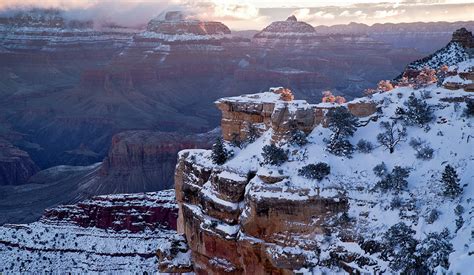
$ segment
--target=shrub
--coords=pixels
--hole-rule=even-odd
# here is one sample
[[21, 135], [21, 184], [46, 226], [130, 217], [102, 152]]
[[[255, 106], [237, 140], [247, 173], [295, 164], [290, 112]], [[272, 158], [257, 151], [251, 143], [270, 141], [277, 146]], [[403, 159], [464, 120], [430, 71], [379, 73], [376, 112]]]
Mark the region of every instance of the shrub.
[[464, 212], [464, 207], [461, 205], [457, 205], [455, 209], [454, 210], [455, 215], [459, 216], [463, 214]]
[[257, 129], [254, 125], [250, 124], [248, 128], [248, 132], [245, 141], [245, 143], [253, 143], [259, 136], [258, 130]]
[[312, 179], [316, 179], [320, 181], [326, 176], [330, 174], [330, 166], [326, 163], [320, 162], [316, 164], [310, 164], [305, 166], [298, 170], [298, 174], [306, 178]]
[[462, 194], [462, 189], [459, 183], [459, 179], [456, 171], [452, 166], [448, 164], [445, 168], [444, 172], [442, 174], [442, 178], [441, 180], [444, 185], [444, 195], [452, 198], [457, 197], [461, 192]]
[[415, 155], [417, 159], [427, 160], [432, 158], [433, 156], [434, 150], [424, 141], [418, 138], [417, 139], [413, 138], [412, 138], [409, 143], [411, 147], [415, 149], [417, 151], [416, 155]]
[[371, 142], [364, 139], [361, 139], [357, 144], [357, 150], [362, 153], [371, 153], [373, 149], [373, 144]]
[[280, 148], [273, 144], [269, 145], [267, 145], [263, 147], [262, 158], [263, 156], [263, 163], [265, 164], [276, 165], [278, 166], [282, 164], [288, 160], [288, 153], [285, 149]]
[[224, 164], [227, 160], [229, 157], [229, 153], [225, 147], [223, 143], [223, 141], [221, 137], [217, 138], [215, 143], [212, 147], [212, 151], [211, 158], [213, 162], [214, 163], [220, 165]]
[[327, 145], [327, 151], [337, 156], [344, 156], [350, 158], [353, 152], [354, 152], [354, 148], [352, 144], [346, 139], [342, 138], [335, 138], [334, 135], [331, 135], [331, 139]]
[[426, 221], [428, 224], [432, 224], [433, 223], [438, 219], [439, 215], [440, 214], [438, 210], [434, 209], [432, 209], [429, 213], [427, 217], [426, 216]]
[[[409, 177], [409, 169], [407, 168], [403, 168], [399, 166], [395, 166], [392, 170], [392, 172], [381, 176], [381, 180], [377, 183], [377, 187], [381, 188], [383, 190], [395, 190], [398, 192], [403, 190], [407, 188], [408, 182], [406, 179]], [[374, 167], [374, 171], [375, 173], [375, 169]]]
[[290, 136], [290, 143], [294, 145], [303, 146], [307, 144], [308, 143], [306, 134], [302, 131], [297, 129], [295, 129], [291, 131]]
[[470, 98], [468, 99], [466, 99], [466, 107], [465, 112], [464, 110], [466, 116], [469, 117], [470, 117], [474, 116], [474, 99]]
[[374, 167], [373, 170], [374, 174], [379, 177], [385, 177], [388, 173], [387, 167], [386, 166], [384, 162], [382, 162]]

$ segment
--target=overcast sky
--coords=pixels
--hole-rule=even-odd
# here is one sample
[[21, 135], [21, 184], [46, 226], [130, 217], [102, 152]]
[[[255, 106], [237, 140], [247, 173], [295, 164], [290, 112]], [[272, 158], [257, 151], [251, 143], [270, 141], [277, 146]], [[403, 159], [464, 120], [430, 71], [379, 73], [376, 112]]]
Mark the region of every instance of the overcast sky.
[[192, 17], [197, 17], [204, 20], [215, 20], [222, 21], [233, 29], [261, 29], [273, 21], [286, 19], [289, 15], [295, 14], [299, 20], [306, 21], [314, 25], [330, 25], [356, 22], [369, 24], [391, 22], [410, 22], [423, 21], [427, 22], [438, 21], [463, 21], [474, 20], [474, 0], [416, 0], [394, 1], [387, 0], [383, 2], [374, 0], [357, 1], [339, 0], [324, 1], [302, 0], [147, 0], [0, 0], [0, 10], [6, 10], [36, 7], [59, 8], [68, 10], [69, 15], [75, 17], [106, 21], [114, 21], [124, 24], [141, 24], [165, 11], [172, 10], [183, 10]]

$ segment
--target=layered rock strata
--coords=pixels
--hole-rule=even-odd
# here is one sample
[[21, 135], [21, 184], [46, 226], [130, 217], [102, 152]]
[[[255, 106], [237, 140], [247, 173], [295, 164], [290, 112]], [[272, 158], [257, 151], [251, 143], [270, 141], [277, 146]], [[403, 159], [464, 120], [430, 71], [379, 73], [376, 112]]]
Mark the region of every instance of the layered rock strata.
[[[194, 271], [198, 274], [292, 274], [293, 270], [303, 270], [318, 261], [319, 249], [314, 237], [321, 236], [334, 229], [329, 225], [330, 221], [345, 213], [348, 208], [348, 201], [342, 190], [334, 189], [292, 188], [288, 176], [281, 171], [262, 169], [255, 170], [258, 166], [233, 164], [219, 166], [212, 163], [209, 158], [209, 150], [185, 150], [180, 152], [175, 175], [176, 198], [179, 205], [178, 232], [184, 234], [191, 252]], [[288, 137], [288, 132], [294, 127], [307, 133], [324, 122], [327, 109], [336, 106], [331, 104], [313, 105], [301, 100], [293, 100], [293, 96], [288, 96], [288, 90], [277, 88], [264, 93], [222, 99], [216, 102], [223, 115], [222, 120], [222, 130], [224, 139], [229, 141], [237, 139], [244, 140], [249, 132], [249, 127], [256, 127], [261, 132], [271, 132], [271, 138], [275, 143]], [[351, 109], [360, 116], [369, 115], [375, 111], [373, 104], [366, 102], [354, 102]]]
[[[43, 272], [76, 273], [94, 273], [98, 272], [127, 273], [139, 272], [150, 273], [156, 273], [156, 249], [166, 249], [183, 241], [182, 237], [176, 234], [176, 229], [177, 206], [175, 202], [173, 189], [167, 191], [132, 195], [112, 195], [95, 197], [75, 205], [65, 205], [47, 210], [40, 221], [29, 224], [15, 225], [11, 224], [0, 227], [0, 249], [1, 253], [0, 272], [9, 273], [39, 273]], [[186, 251], [180, 255], [179, 261], [170, 262], [185, 272], [185, 267], [190, 265], [189, 255]]]
[[[273, 140], [277, 142], [286, 138], [294, 130], [301, 130], [307, 134], [318, 125], [326, 125], [325, 113], [330, 109], [338, 105], [328, 103], [314, 104], [310, 104], [304, 100], [294, 100], [288, 101], [282, 100], [281, 95], [276, 92], [281, 88], [273, 88], [268, 92], [264, 93], [225, 98], [216, 101], [217, 107], [221, 110], [222, 114], [221, 127], [224, 140], [229, 141], [245, 141], [251, 132], [263, 133], [269, 129], [273, 129]], [[376, 105], [369, 101], [359, 101], [347, 103], [348, 109], [356, 116], [363, 117], [372, 115], [376, 110]]]

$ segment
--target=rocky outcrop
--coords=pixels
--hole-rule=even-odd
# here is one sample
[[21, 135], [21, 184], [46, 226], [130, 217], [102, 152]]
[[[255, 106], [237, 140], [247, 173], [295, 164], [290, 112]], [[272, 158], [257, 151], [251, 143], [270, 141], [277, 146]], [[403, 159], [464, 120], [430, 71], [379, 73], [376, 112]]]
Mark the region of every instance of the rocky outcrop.
[[[119, 195], [99, 196], [74, 205], [66, 205], [53, 208], [46, 211], [41, 220], [30, 224], [11, 224], [0, 227], [0, 249], [1, 253], [0, 272], [5, 273], [41, 272], [80, 273], [100, 272], [129, 273], [137, 272], [152, 273], [157, 273], [156, 258], [156, 250], [175, 250], [176, 245], [182, 243], [183, 238], [175, 233], [177, 210], [173, 189], [159, 192], [131, 195], [127, 194]], [[189, 254], [185, 247], [178, 247], [179, 259], [169, 260], [182, 271], [192, 271], [189, 267]]]
[[459, 43], [462, 47], [470, 49], [470, 48], [474, 48], [474, 38], [472, 34], [473, 33], [469, 31], [465, 28], [460, 28], [453, 33], [452, 37], [452, 41], [455, 42]]
[[117, 231], [126, 230], [134, 233], [161, 228], [171, 230], [176, 230], [177, 210], [173, 194], [169, 191], [140, 194], [124, 194], [100, 196], [85, 200], [73, 205], [65, 205], [45, 210], [41, 222], [47, 224], [65, 223], [87, 228], [90, 227]]
[[[287, 139], [291, 132], [295, 130], [300, 130], [307, 134], [313, 130], [316, 126], [321, 124], [325, 127], [326, 123], [325, 113], [328, 109], [333, 108], [338, 105], [329, 103], [314, 104], [310, 104], [303, 100], [296, 100], [284, 101], [278, 91], [280, 88], [272, 88], [269, 92], [257, 94], [253, 94], [236, 97], [224, 98], [216, 101], [217, 107], [221, 110], [222, 114], [221, 127], [224, 140], [229, 141], [245, 141], [251, 135], [262, 133], [271, 128], [273, 134], [272, 139], [276, 142]], [[364, 117], [372, 115], [376, 110], [376, 104], [372, 102], [356, 101], [347, 104], [348, 108], [355, 116]]]
[[18, 185], [23, 184], [27, 182], [29, 178], [39, 171], [39, 169], [30, 157], [28, 153], [24, 151], [17, 148], [7, 141], [0, 138], [0, 185]]
[[[348, 211], [348, 201], [343, 192], [335, 188], [324, 189], [318, 188], [293, 188], [289, 175], [282, 171], [253, 168], [246, 165], [215, 165], [210, 160], [210, 152], [205, 150], [185, 150], [180, 152], [175, 174], [175, 184], [176, 196], [179, 208], [178, 232], [184, 234], [191, 253], [194, 270], [197, 274], [292, 274], [294, 270], [303, 270], [310, 267], [318, 261], [320, 248], [314, 238], [336, 230], [333, 221]], [[294, 100], [290, 90], [275, 87], [268, 92], [221, 99], [215, 103], [222, 112], [222, 131], [225, 141], [246, 140], [253, 126], [260, 132], [272, 133], [271, 140], [277, 143], [287, 138], [289, 130], [296, 129], [309, 133], [316, 127], [324, 123], [326, 110], [336, 105], [324, 104], [313, 105], [301, 100]], [[352, 103], [350, 110], [360, 116], [371, 115], [375, 110], [375, 103], [361, 101]]]

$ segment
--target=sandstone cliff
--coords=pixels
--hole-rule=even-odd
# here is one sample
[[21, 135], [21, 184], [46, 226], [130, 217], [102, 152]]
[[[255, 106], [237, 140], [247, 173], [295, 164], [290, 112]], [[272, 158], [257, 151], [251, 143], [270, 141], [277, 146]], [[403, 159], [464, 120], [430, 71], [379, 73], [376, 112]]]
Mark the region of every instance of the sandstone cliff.
[[[456, 203], [465, 209], [472, 207], [473, 186], [467, 182], [474, 175], [469, 165], [473, 158], [469, 136], [472, 118], [460, 119], [472, 95], [461, 89], [452, 91], [432, 83], [420, 90], [410, 87], [400, 87], [388, 92], [381, 92], [340, 105], [331, 103], [311, 104], [288, 95], [288, 90], [279, 88], [267, 92], [220, 99], [216, 103], [222, 114], [221, 126], [226, 150], [233, 152], [224, 164], [218, 165], [212, 161], [212, 153], [208, 150], [185, 150], [180, 152], [175, 177], [176, 198], [179, 206], [178, 232], [184, 234], [191, 253], [194, 272], [198, 274], [293, 274], [317, 272], [349, 272], [353, 273], [394, 272], [411, 268], [435, 270], [425, 263], [415, 267], [408, 264], [400, 266], [398, 252], [384, 252], [391, 245], [386, 232], [402, 224], [410, 228], [414, 244], [425, 244], [428, 232], [435, 233], [445, 226], [450, 233], [445, 241], [455, 249], [442, 252], [449, 256], [448, 264], [443, 263], [443, 270], [461, 272], [468, 261], [472, 260], [470, 229], [473, 220], [472, 213], [451, 214]], [[326, 116], [331, 107], [345, 106], [350, 112], [359, 117], [356, 134], [348, 140], [354, 144], [363, 139], [372, 144], [378, 144], [381, 122], [393, 121], [412, 93], [425, 101], [434, 113], [428, 128], [406, 125], [407, 136], [392, 154], [381, 145], [368, 151], [356, 150], [350, 157], [336, 156], [326, 149], [331, 130], [326, 127], [330, 119]], [[408, 167], [406, 185], [396, 190], [382, 188], [374, 167], [382, 162], [388, 167]], [[443, 168], [447, 162], [455, 164], [464, 191], [457, 199], [451, 200], [444, 197], [439, 179]], [[319, 180], [309, 178], [300, 172], [302, 167], [319, 162], [327, 163], [330, 167], [329, 175]], [[286, 161], [279, 165], [266, 163], [262, 148], [275, 143], [286, 155]], [[420, 157], [414, 142], [407, 143], [410, 138], [432, 146], [432, 154]], [[291, 142], [291, 131], [296, 129], [305, 134], [308, 143], [298, 145]], [[413, 261], [432, 256], [418, 254], [418, 245], [408, 260]], [[180, 269], [175, 266], [160, 265], [163, 272], [174, 272]], [[473, 60], [469, 59], [466, 64], [458, 63], [459, 67], [473, 68]], [[428, 217], [434, 208], [439, 215], [434, 221]], [[457, 145], [445, 146], [455, 139]], [[462, 218], [463, 222], [455, 224], [454, 220]], [[384, 253], [395, 254], [387, 259]], [[258, 137], [249, 139], [250, 132]], [[170, 254], [162, 253], [160, 259]]]

